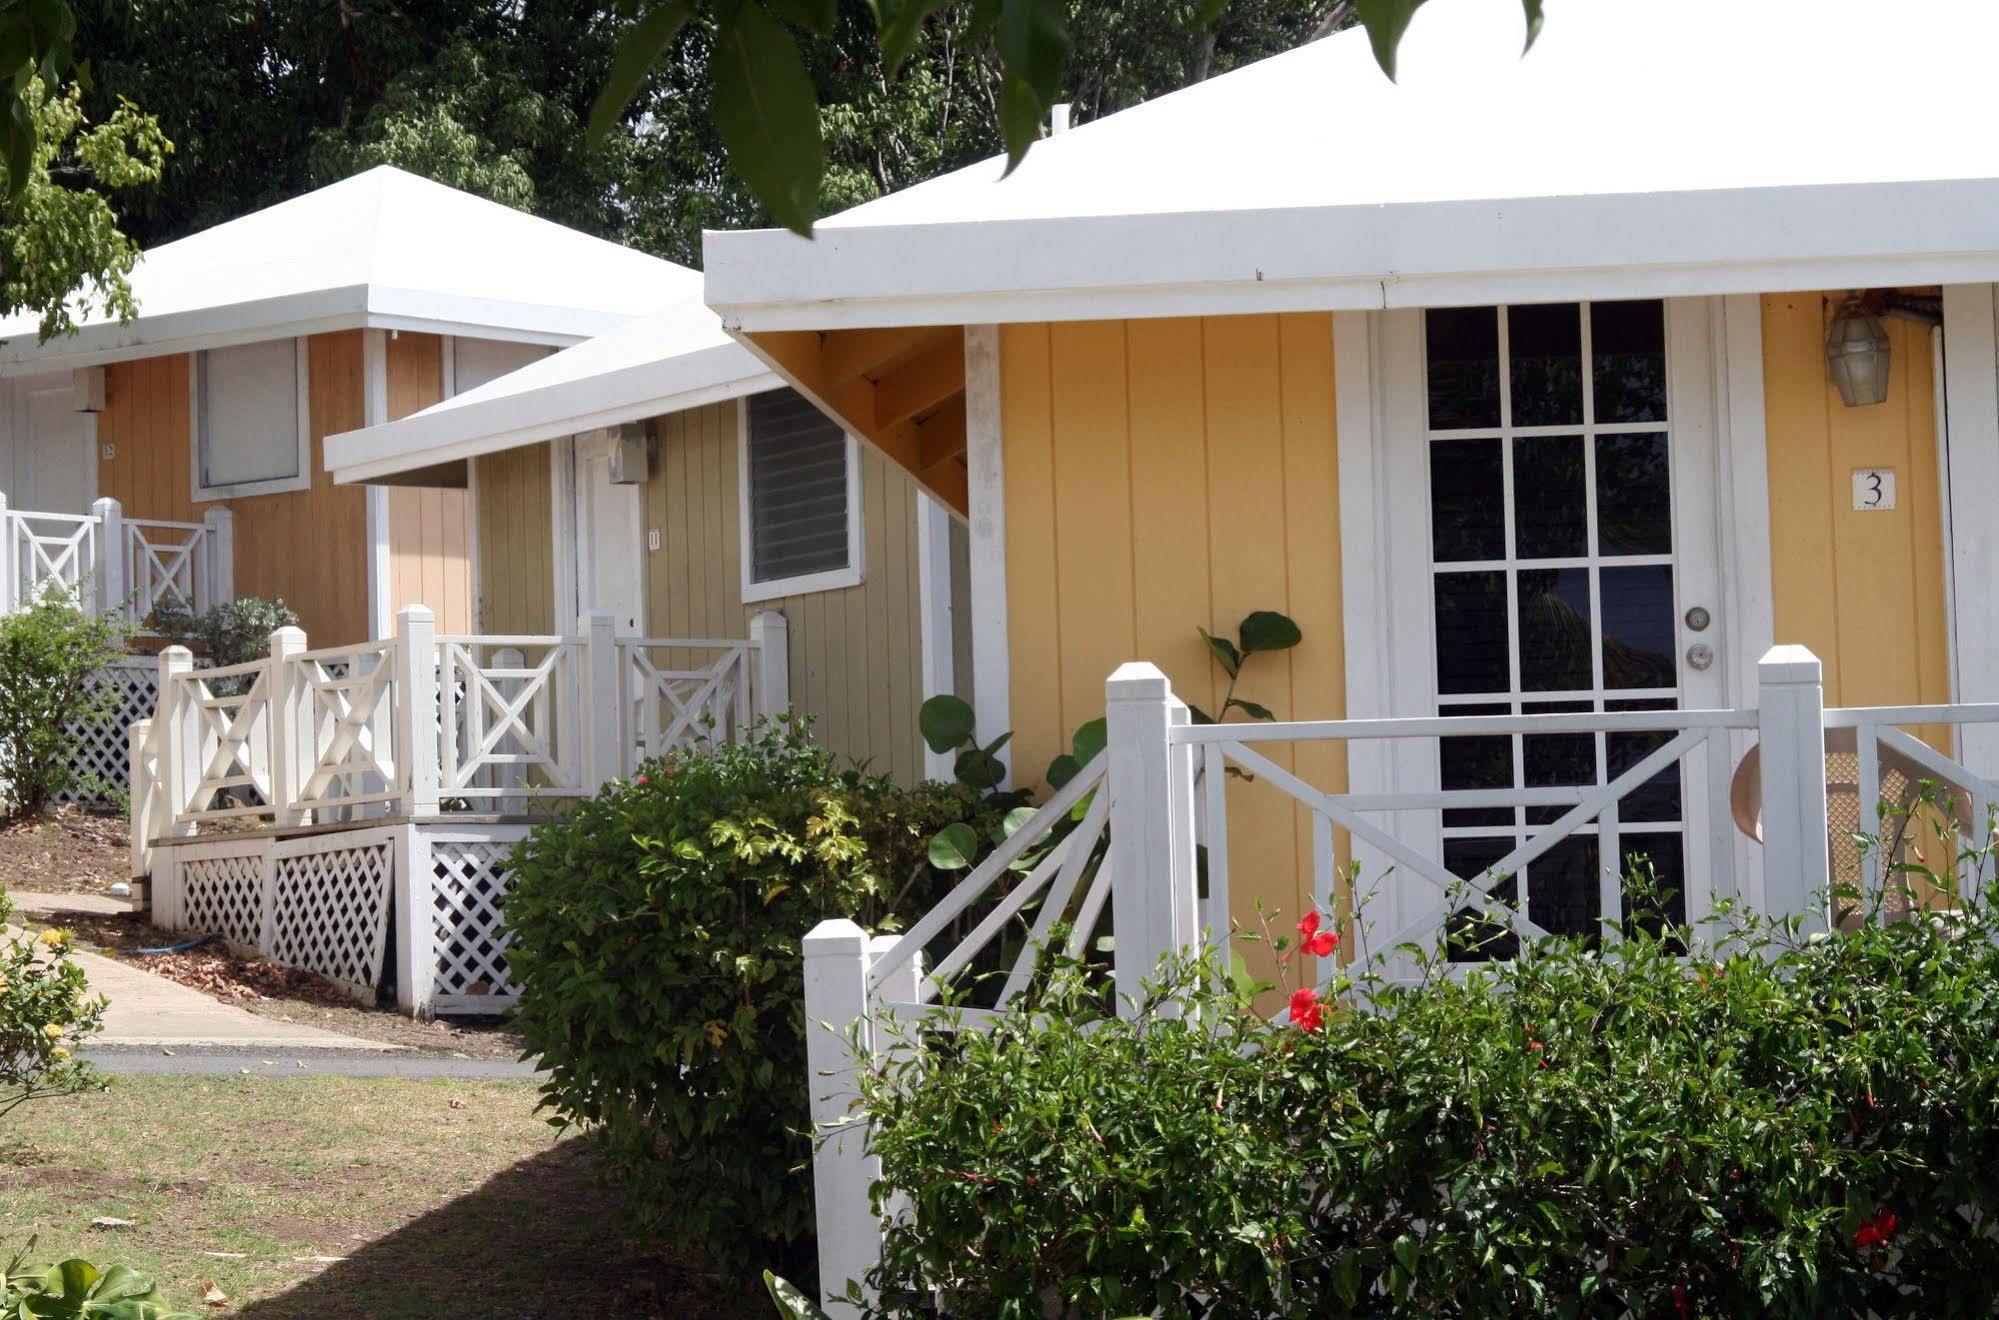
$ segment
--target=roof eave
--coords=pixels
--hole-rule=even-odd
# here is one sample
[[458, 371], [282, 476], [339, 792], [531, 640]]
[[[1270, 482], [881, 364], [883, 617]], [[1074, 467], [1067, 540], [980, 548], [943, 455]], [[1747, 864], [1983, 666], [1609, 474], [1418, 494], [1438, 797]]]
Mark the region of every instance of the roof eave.
[[509, 450], [619, 424], [675, 413], [779, 387], [784, 382], [732, 342], [686, 355], [670, 364], [646, 363], [516, 394], [431, 411], [373, 427], [330, 435], [325, 440], [325, 464], [337, 484], [363, 483], [402, 472]]
[[1705, 295], [1837, 287], [1982, 281], [1999, 278], [1999, 251], [1987, 218], [1999, 210], [1999, 179], [1970, 179], [1630, 194], [857, 227], [822, 227], [812, 241], [773, 231], [710, 234], [705, 245], [708, 302], [735, 332], [1434, 306], [1534, 300]]

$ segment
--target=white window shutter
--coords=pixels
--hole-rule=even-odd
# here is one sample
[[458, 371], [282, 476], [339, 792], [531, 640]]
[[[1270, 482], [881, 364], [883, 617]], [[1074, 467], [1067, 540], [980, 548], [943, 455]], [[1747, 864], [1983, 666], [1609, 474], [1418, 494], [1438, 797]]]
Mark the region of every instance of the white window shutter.
[[203, 351], [198, 360], [199, 384], [201, 486], [212, 488], [300, 477], [298, 341], [284, 339]]

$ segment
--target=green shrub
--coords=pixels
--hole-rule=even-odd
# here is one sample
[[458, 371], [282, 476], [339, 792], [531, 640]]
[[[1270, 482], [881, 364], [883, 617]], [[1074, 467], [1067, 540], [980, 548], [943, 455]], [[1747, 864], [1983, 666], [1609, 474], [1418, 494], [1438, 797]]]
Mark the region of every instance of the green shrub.
[[120, 1264], [101, 1271], [85, 1260], [73, 1258], [52, 1266], [23, 1265], [23, 1252], [0, 1271], [0, 1315], [67, 1320], [195, 1320], [190, 1313], [169, 1310], [161, 1300], [152, 1279]]
[[5, 783], [8, 809], [16, 816], [36, 815], [51, 800], [72, 787], [90, 788], [78, 766], [85, 731], [113, 720], [119, 707], [113, 693], [90, 682], [101, 669], [123, 655], [125, 632], [119, 618], [86, 611], [71, 597], [46, 591], [23, 610], [0, 619], [0, 739], [0, 781]]
[[[1072, 967], [988, 1033], [934, 1034], [862, 1085], [883, 1170], [876, 1203], [906, 1197], [874, 1279], [882, 1315], [928, 1315], [934, 1285], [946, 1314], [1493, 1315], [1992, 1314], [1999, 1295], [1999, 922], [1986, 907], [1965, 916], [1886, 925], [1800, 942], [1767, 923], [1703, 948], [1690, 929], [1643, 933], [1600, 949], [1578, 939], [1538, 943], [1521, 957], [1406, 986], [1334, 984], [1315, 1027], [1266, 1027], [1247, 1010], [1256, 986], [1217, 987], [1198, 961], [1174, 967], [1136, 1020], [1102, 1020], [1098, 987]], [[1187, 1017], [1157, 1011], [1168, 998], [1193, 1010]]]
[[148, 618], [148, 627], [169, 641], [201, 651], [216, 667], [227, 667], [257, 659], [268, 654], [270, 634], [281, 627], [298, 625], [300, 617], [280, 599], [268, 600], [257, 597], [240, 597], [213, 607], [196, 616], [178, 596], [161, 599]]
[[924, 911], [950, 881], [926, 864], [927, 840], [939, 827], [983, 811], [976, 792], [949, 784], [911, 790], [842, 770], [793, 723], [765, 725], [744, 745], [679, 751], [538, 829], [515, 850], [507, 914], [511, 971], [523, 990], [515, 1022], [549, 1074], [543, 1099], [561, 1123], [586, 1126], [648, 1217], [675, 1240], [698, 1243], [724, 1268], [776, 1265], [793, 1277], [809, 1277], [813, 1256], [801, 939], [822, 917], [850, 917], [879, 929], [893, 927], [895, 913]]
[[[90, 1066], [75, 1055], [80, 1043], [100, 1029], [103, 1006], [101, 998], [89, 997], [84, 973], [69, 957], [69, 934], [53, 927], [38, 936], [0, 934], [0, 1117], [26, 1101], [99, 1088], [101, 1083]], [[0, 929], [4, 929], [12, 904], [0, 891]]]

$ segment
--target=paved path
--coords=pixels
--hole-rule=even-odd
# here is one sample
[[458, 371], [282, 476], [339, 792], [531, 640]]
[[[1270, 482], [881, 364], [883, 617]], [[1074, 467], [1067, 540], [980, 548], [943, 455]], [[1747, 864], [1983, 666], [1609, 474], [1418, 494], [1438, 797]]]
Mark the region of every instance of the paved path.
[[[385, 1051], [404, 1052], [404, 1047], [385, 1045], [308, 1026], [267, 1019], [141, 969], [131, 963], [78, 950], [71, 955], [86, 975], [92, 990], [108, 999], [103, 1032], [93, 1040], [93, 1046], [171, 1047], [197, 1045], [288, 1050], [354, 1050], [379, 1055]], [[130, 906], [111, 899], [85, 895], [9, 893], [17, 911], [57, 920], [63, 912], [129, 912]]]
[[130, 1075], [249, 1075], [278, 1078], [328, 1076], [368, 1078], [447, 1078], [459, 1080], [509, 1080], [536, 1077], [533, 1064], [512, 1060], [483, 1060], [387, 1051], [378, 1046], [365, 1051], [321, 1048], [289, 1051], [208, 1046], [181, 1048], [90, 1047], [84, 1054], [102, 1073]]

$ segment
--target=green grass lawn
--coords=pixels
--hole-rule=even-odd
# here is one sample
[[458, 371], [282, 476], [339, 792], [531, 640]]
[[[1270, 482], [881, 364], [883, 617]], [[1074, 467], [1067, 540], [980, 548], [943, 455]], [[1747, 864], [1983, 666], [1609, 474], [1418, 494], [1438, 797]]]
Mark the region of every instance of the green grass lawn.
[[[30, 1103], [0, 1121], [0, 1261], [37, 1236], [36, 1261], [82, 1255], [100, 1264], [123, 1262], [153, 1275], [173, 1302], [190, 1310], [318, 1320], [465, 1315], [502, 1317], [769, 1315], [748, 1282], [716, 1280], [672, 1258], [637, 1233], [619, 1198], [596, 1185], [588, 1153], [535, 1115], [532, 1083], [241, 1077], [115, 1078], [106, 1094]], [[134, 1227], [95, 1231], [92, 1218], [134, 1219]], [[200, 1300], [212, 1285], [228, 1298], [205, 1309]]]

